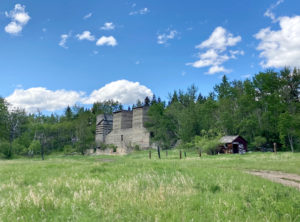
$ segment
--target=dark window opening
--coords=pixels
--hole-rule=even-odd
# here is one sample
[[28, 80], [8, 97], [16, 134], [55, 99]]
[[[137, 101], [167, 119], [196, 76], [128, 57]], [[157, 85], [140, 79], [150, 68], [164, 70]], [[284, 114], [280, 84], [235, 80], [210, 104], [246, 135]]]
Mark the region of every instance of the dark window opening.
[[233, 153], [239, 153], [239, 148], [238, 144], [233, 144]]
[[123, 135], [121, 135], [121, 141], [123, 141]]
[[150, 137], [153, 138], [154, 136], [154, 132], [150, 132]]

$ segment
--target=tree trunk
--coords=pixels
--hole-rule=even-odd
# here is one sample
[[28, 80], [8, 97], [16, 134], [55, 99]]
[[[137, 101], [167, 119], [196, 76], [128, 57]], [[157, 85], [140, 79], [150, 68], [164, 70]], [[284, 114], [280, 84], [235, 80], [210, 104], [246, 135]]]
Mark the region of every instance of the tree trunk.
[[292, 153], [293, 151], [294, 153], [293, 139], [291, 135], [289, 134], [288, 133], [288, 138], [290, 145]]

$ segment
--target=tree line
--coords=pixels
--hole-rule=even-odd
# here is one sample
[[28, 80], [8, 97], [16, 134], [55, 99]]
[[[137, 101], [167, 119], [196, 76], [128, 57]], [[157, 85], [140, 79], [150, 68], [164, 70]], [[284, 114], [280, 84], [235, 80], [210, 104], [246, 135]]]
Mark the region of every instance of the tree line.
[[254, 149], [260, 147], [272, 147], [274, 142], [279, 145], [279, 150], [289, 150], [291, 151], [300, 150], [300, 87], [300, 69], [291, 70], [286, 68], [278, 72], [270, 70], [256, 74], [251, 80], [239, 81], [240, 80], [229, 81], [227, 77], [223, 76], [221, 83], [215, 86], [212, 92], [206, 97], [199, 93], [197, 87], [193, 85], [185, 91], [177, 90], [170, 94], [168, 101], [160, 101], [152, 100], [149, 112], [150, 120], [147, 125], [153, 136], [153, 140], [163, 148], [169, 148], [181, 144], [184, 148], [202, 146], [206, 145], [210, 143], [215, 147], [217, 138], [223, 135], [242, 135], [248, 142], [250, 149]]
[[[261, 147], [271, 147], [275, 141], [278, 145], [279, 150], [300, 151], [300, 145], [300, 87], [300, 70], [286, 68], [278, 72], [270, 70], [256, 74], [252, 79], [229, 81], [227, 77], [223, 76], [221, 83], [216, 85], [208, 96], [203, 96], [194, 84], [186, 90], [176, 90], [169, 94], [169, 98], [165, 102], [154, 95], [151, 99], [147, 97], [144, 101], [139, 101], [127, 109], [137, 106], [149, 105], [149, 121], [145, 124], [151, 133], [151, 139], [162, 148], [167, 149], [177, 146], [188, 148], [210, 145], [215, 146], [217, 138], [223, 135], [242, 135], [248, 142], [250, 148]], [[0, 155], [10, 159], [15, 155], [41, 155], [41, 157], [52, 152], [79, 153], [84, 154], [86, 149], [95, 148], [95, 132], [96, 116], [103, 113], [110, 114], [123, 108], [122, 104], [112, 101], [94, 103], [91, 109], [78, 106], [67, 107], [62, 115], [55, 114], [45, 115], [40, 112], [33, 114], [27, 114], [23, 109], [11, 109], [6, 100], [0, 97]]]
[[122, 109], [122, 105], [117, 102], [112, 101], [100, 102], [94, 103], [91, 109], [77, 106], [71, 107], [67, 107], [62, 115], [53, 114], [49, 115], [45, 115], [40, 112], [33, 114], [27, 114], [23, 109], [16, 109], [10, 110], [9, 104], [2, 98], [0, 98], [0, 155], [10, 159], [15, 155], [29, 155], [27, 156], [40, 155], [44, 159], [44, 155], [53, 152], [64, 152], [68, 154], [74, 152], [84, 154], [86, 149], [95, 147], [95, 132], [96, 116], [104, 113], [111, 114], [116, 111]]

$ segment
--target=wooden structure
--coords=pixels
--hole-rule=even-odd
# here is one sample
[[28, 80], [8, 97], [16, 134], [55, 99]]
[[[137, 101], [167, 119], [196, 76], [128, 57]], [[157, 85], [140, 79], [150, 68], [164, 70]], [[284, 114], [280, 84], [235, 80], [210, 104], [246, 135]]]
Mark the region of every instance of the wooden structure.
[[223, 145], [220, 145], [220, 153], [238, 153], [242, 154], [246, 152], [247, 152], [247, 141], [242, 137], [238, 135], [234, 135], [236, 136], [225, 136], [220, 139], [220, 143]]

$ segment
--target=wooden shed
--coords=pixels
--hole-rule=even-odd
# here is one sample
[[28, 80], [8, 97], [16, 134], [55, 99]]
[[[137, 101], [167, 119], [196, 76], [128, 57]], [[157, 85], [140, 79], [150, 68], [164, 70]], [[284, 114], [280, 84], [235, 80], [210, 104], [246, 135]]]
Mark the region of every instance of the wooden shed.
[[222, 144], [220, 147], [220, 153], [238, 153], [242, 154], [246, 152], [247, 152], [247, 142], [244, 138], [239, 135], [234, 135], [236, 136], [225, 136], [220, 139], [220, 143]]

